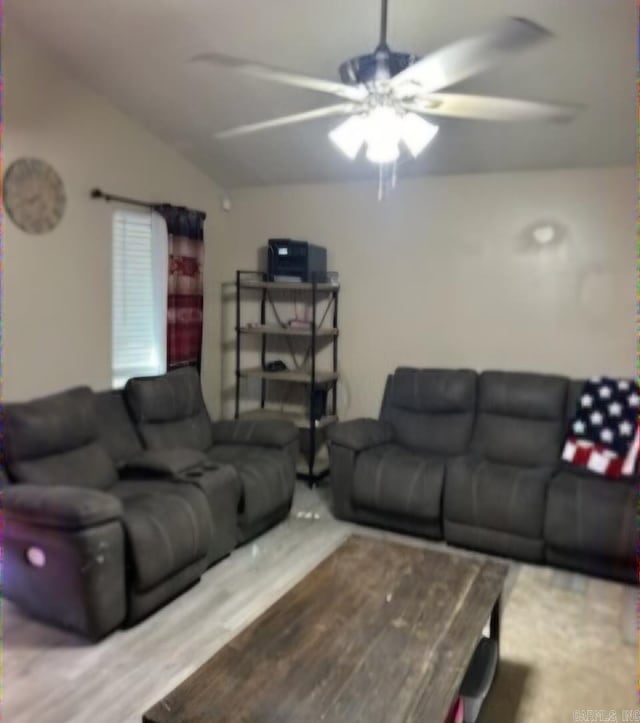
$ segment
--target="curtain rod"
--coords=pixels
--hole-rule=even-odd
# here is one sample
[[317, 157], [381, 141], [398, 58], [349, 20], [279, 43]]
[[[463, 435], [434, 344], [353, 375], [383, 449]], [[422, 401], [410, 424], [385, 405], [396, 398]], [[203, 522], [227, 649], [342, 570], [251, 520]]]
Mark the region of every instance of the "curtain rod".
[[[154, 203], [108, 193], [104, 192], [98, 188], [93, 188], [90, 195], [92, 199], [102, 199], [108, 202], [116, 201], [130, 205], [147, 208], [151, 210], [156, 210], [165, 206], [169, 206], [172, 204], [164, 203]], [[201, 211], [195, 211], [200, 214], [206, 219], [206, 213]], [[177, 208], [181, 210], [188, 210], [187, 208], [182, 206]]]

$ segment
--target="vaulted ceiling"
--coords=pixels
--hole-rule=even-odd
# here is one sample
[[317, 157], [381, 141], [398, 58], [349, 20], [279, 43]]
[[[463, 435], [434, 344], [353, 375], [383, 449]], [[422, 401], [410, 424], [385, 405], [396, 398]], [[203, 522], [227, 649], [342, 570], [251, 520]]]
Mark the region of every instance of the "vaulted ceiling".
[[[325, 119], [232, 140], [215, 140], [214, 131], [333, 103], [333, 98], [304, 90], [286, 87], [187, 62], [194, 53], [213, 50], [295, 70], [314, 76], [337, 79], [337, 67], [344, 59], [373, 50], [378, 38], [379, 0], [108, 0], [4, 0], [8, 17], [44, 45], [80, 78], [150, 130], [181, 151], [210, 176], [226, 186], [344, 180], [373, 177], [376, 169], [364, 160], [348, 161], [332, 147], [326, 135], [337, 120]], [[635, 158], [636, 5], [631, 0], [390, 0], [389, 41], [392, 48], [423, 54], [466, 35], [474, 34], [506, 15], [525, 17], [544, 25], [556, 35], [550, 42], [526, 52], [510, 63], [456, 86], [455, 91], [583, 104], [585, 108], [573, 123], [499, 123], [436, 119], [442, 130], [431, 147], [417, 160], [403, 163], [399, 172], [406, 175], [446, 174], [634, 164]]]

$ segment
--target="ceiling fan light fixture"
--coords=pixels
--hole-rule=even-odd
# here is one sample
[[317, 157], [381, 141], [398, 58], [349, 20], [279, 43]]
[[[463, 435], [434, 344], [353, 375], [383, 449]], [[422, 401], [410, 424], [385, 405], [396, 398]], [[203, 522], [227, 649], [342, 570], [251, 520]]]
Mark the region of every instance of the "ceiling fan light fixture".
[[438, 132], [439, 127], [427, 121], [414, 113], [406, 113], [400, 118], [401, 128], [401, 139], [407, 147], [414, 158], [421, 154], [429, 144], [435, 137]]
[[[339, 97], [342, 102], [259, 122], [246, 124], [215, 134], [216, 138], [230, 139], [265, 130], [280, 128], [327, 117], [343, 117], [343, 122], [328, 133], [331, 140], [350, 160], [354, 161], [365, 145], [368, 161], [381, 165], [379, 178], [395, 177], [395, 169], [388, 175], [382, 165], [394, 163], [405, 150], [416, 159], [438, 134], [438, 127], [423, 119], [422, 115], [486, 121], [569, 120], [576, 114], [579, 106], [446, 92], [442, 91], [504, 62], [530, 47], [549, 39], [552, 34], [534, 22], [518, 17], [506, 18], [479, 34], [458, 40], [436, 50], [421, 58], [415, 54], [390, 50], [387, 41], [388, 0], [381, 0], [380, 42], [374, 51], [345, 60], [339, 67], [341, 82], [308, 76], [301, 73], [215, 52], [198, 53], [191, 60], [230, 69], [247, 76]], [[552, 243], [546, 230], [541, 235], [538, 243]]]
[[366, 127], [367, 122], [365, 117], [361, 115], [354, 115], [332, 130], [329, 134], [330, 139], [349, 159], [354, 160], [365, 141]]
[[434, 138], [438, 131], [438, 126], [428, 122], [415, 113], [400, 113], [393, 107], [386, 105], [380, 105], [373, 108], [365, 115], [354, 115], [338, 126], [329, 133], [330, 140], [350, 159], [354, 160], [365, 143], [367, 147], [366, 158], [373, 163], [380, 164], [392, 163], [397, 160], [400, 154], [399, 143], [403, 142], [414, 158], [418, 156]]

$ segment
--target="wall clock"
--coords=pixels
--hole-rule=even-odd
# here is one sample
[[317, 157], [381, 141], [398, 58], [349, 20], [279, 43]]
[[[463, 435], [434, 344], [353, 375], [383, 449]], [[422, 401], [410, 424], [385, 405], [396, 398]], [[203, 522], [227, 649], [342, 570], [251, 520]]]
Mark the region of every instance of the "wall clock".
[[37, 234], [45, 233], [55, 228], [62, 218], [66, 204], [66, 194], [62, 180], [53, 167], [42, 160], [30, 158], [22, 158], [12, 163], [5, 173], [3, 187], [4, 204], [9, 217], [19, 228], [28, 233]]

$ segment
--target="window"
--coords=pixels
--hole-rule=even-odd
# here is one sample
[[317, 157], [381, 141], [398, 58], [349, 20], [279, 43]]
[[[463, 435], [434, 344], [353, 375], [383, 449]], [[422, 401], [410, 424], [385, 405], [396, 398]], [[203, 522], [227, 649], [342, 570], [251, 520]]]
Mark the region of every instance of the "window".
[[168, 243], [166, 225], [160, 214], [117, 210], [113, 217], [112, 274], [112, 384], [114, 388], [121, 388], [130, 377], [160, 374], [166, 370], [166, 337], [168, 258]]

